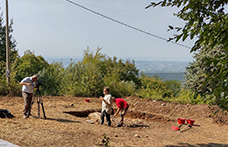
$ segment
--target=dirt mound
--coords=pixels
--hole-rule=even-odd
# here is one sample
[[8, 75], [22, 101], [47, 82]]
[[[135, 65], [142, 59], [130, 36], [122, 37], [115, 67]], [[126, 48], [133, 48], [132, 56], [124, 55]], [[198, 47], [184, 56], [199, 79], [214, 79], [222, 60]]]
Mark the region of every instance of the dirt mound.
[[[146, 113], [153, 113], [149, 116], [153, 115], [157, 117], [159, 119], [163, 118], [164, 119], [168, 121], [176, 120], [176, 118], [190, 118], [192, 119], [213, 118], [213, 122], [222, 125], [228, 125], [228, 115], [227, 111], [223, 111], [217, 106], [210, 106], [205, 104], [197, 105], [192, 105], [188, 104], [186, 105], [173, 103], [169, 103], [160, 101], [155, 101], [147, 99], [143, 99], [136, 97], [128, 97], [124, 98], [131, 104], [131, 110], [138, 111], [141, 113], [137, 114], [134, 115], [144, 115], [139, 118], [146, 119], [149, 117], [145, 117]], [[156, 116], [155, 113], [161, 116]]]

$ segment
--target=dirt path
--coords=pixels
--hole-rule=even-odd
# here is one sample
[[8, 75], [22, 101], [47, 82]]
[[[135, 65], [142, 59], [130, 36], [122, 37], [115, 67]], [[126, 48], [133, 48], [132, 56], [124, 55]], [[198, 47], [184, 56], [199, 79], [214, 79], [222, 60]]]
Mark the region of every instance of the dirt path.
[[[130, 103], [129, 110], [125, 119], [125, 123], [123, 127], [115, 127], [120, 118], [112, 116], [112, 127], [108, 127], [107, 125], [99, 125], [99, 116], [91, 117], [93, 112], [100, 111], [101, 105], [100, 101], [96, 98], [92, 98], [89, 103], [85, 102], [85, 98], [69, 97], [43, 97], [45, 110], [47, 119], [43, 119], [43, 113], [41, 113], [41, 119], [37, 118], [37, 104], [33, 104], [32, 114], [35, 116], [28, 119], [22, 119], [23, 97], [0, 97], [0, 109], [8, 109], [16, 117], [12, 119], [0, 119], [0, 138], [7, 141], [20, 146], [38, 147], [49, 146], [59, 147], [62, 146], [89, 147], [102, 146], [103, 134], [110, 138], [109, 142], [109, 146], [116, 147], [149, 147], [153, 146], [158, 147], [172, 147], [176, 146], [199, 147], [223, 147], [228, 146], [228, 116], [222, 113], [213, 116], [212, 113], [216, 111], [216, 107], [207, 108], [209, 107], [206, 105], [197, 105], [193, 106], [189, 105], [184, 105], [147, 100], [134, 97], [128, 97], [124, 99]], [[173, 131], [170, 126], [178, 126], [177, 117], [195, 119], [195, 124], [185, 132]], [[92, 125], [88, 120], [93, 121]]]

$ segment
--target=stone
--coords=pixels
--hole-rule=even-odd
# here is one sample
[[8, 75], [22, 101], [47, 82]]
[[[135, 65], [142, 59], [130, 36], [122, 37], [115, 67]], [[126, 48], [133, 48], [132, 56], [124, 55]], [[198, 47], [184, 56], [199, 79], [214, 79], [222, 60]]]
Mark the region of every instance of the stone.
[[162, 104], [160, 105], [162, 106], [166, 106], [166, 104], [164, 103]]
[[88, 123], [93, 124], [94, 124], [94, 122], [90, 120], [86, 120]]
[[135, 137], [139, 138], [141, 137], [137, 134], [135, 134]]
[[93, 112], [95, 113], [90, 113], [88, 116], [91, 121], [95, 122], [99, 122], [100, 121], [100, 117], [101, 113], [97, 112]]

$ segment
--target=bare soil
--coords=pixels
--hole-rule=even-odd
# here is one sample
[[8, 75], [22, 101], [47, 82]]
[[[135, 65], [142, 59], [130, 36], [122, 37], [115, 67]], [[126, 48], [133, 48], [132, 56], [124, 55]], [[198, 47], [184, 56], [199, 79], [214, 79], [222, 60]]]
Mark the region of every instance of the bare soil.
[[[225, 114], [226, 112], [219, 111], [218, 113], [214, 114], [218, 109], [216, 106], [208, 107], [208, 105], [186, 105], [141, 99], [136, 97], [128, 97], [124, 98], [130, 105], [122, 127], [116, 127], [120, 117], [111, 116], [112, 120], [112, 126], [108, 127], [105, 122], [104, 126], [99, 124], [99, 112], [101, 109], [101, 102], [96, 98], [90, 98], [90, 102], [85, 102], [85, 98], [79, 97], [42, 97], [47, 118], [48, 119], [43, 118], [42, 108], [39, 119], [37, 116], [37, 103], [35, 102], [32, 108], [32, 115], [27, 119], [23, 119], [22, 115], [23, 105], [23, 97], [0, 97], [0, 109], [8, 109], [15, 117], [11, 119], [4, 118], [0, 118], [0, 139], [2, 139], [22, 147], [28, 146], [31, 147], [44, 147], [48, 146], [59, 147], [92, 147], [105, 146], [102, 140], [106, 141], [104, 138], [103, 134], [110, 138], [107, 146], [118, 147], [177, 147], [224, 147], [228, 146], [228, 115]], [[194, 124], [191, 128], [187, 127], [187, 130], [182, 132], [172, 130], [171, 126], [179, 126], [176, 118], [186, 118], [195, 120]], [[182, 129], [187, 126], [187, 122], [180, 128]], [[117, 108], [115, 104], [113, 108]]]

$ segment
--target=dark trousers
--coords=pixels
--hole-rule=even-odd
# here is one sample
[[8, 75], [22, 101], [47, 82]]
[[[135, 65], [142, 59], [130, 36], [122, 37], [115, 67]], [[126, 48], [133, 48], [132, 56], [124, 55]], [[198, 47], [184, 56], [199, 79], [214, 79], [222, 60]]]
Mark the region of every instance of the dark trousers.
[[29, 109], [31, 109], [31, 105], [33, 94], [34, 93], [28, 93], [22, 92], [22, 95], [24, 99], [24, 106], [23, 113], [26, 117], [28, 115], [31, 110]]
[[108, 126], [112, 126], [111, 125], [110, 113], [109, 115], [106, 111], [102, 111], [104, 112], [101, 112], [101, 118], [100, 116], [101, 120], [100, 124], [102, 125], [104, 122], [104, 118], [106, 115], [106, 118]]
[[124, 115], [125, 115], [129, 107], [130, 106], [127, 107], [122, 109], [120, 114], [121, 118], [120, 124], [121, 123], [123, 123], [124, 119]]

